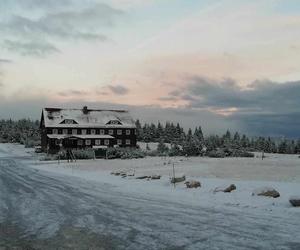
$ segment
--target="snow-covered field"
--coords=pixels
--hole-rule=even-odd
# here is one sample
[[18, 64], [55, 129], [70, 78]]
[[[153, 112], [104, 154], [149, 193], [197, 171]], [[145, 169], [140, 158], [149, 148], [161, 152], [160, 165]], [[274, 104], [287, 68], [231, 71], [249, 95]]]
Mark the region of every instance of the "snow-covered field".
[[[0, 171], [3, 177], [0, 181], [5, 192], [0, 194], [0, 199], [4, 200], [2, 208], [0, 202], [0, 223], [2, 210], [4, 216], [10, 215], [12, 220], [18, 219], [25, 233], [37, 232], [40, 237], [50, 238], [55, 236], [67, 222], [75, 228], [85, 228], [104, 236], [121, 239], [121, 249], [165, 249], [168, 245], [183, 249], [300, 249], [300, 208], [290, 206], [289, 197], [300, 195], [300, 159], [294, 155], [268, 155], [263, 161], [259, 158], [234, 158], [222, 159], [177, 157], [173, 158], [152, 157], [134, 160], [87, 160], [70, 163], [64, 162], [40, 162], [32, 149], [25, 149], [20, 145], [0, 144]], [[185, 174], [188, 180], [199, 180], [203, 187], [195, 189], [187, 189], [183, 183], [172, 185], [169, 180], [174, 162], [176, 175]], [[274, 188], [281, 193], [279, 198], [270, 198], [252, 195], [253, 191], [267, 186]], [[234, 183], [238, 189], [230, 193], [214, 192], [217, 187], [227, 186]], [[161, 180], [138, 180], [136, 176], [162, 174]], [[122, 171], [135, 174], [135, 176], [125, 177], [111, 175], [111, 171]], [[7, 213], [7, 208], [12, 204], [18, 207], [14, 213]], [[69, 240], [60, 240], [59, 244], [69, 244]], [[82, 241], [87, 239], [87, 234], [82, 234]], [[16, 164], [12, 159], [16, 158]]]
[[[189, 158], [183, 157], [150, 157], [142, 159], [122, 160], [107, 160], [103, 159], [91, 160], [81, 160], [72, 163], [52, 161], [53, 162], [43, 162], [36, 160], [31, 160], [31, 167], [65, 175], [70, 175], [82, 178], [88, 181], [94, 181], [113, 185], [115, 189], [119, 190], [126, 193], [135, 193], [142, 194], [146, 196], [161, 197], [186, 204], [198, 204], [209, 207], [223, 206], [235, 208], [256, 208], [271, 211], [299, 212], [300, 215], [300, 209], [291, 207], [289, 201], [290, 196], [300, 196], [300, 158], [296, 155], [289, 155], [267, 154], [265, 159], [263, 160], [258, 156], [254, 158], [230, 158], [220, 159], [200, 157], [193, 157]], [[170, 175], [171, 177], [174, 163], [176, 175], [185, 174], [187, 180], [197, 180], [201, 182], [202, 187], [197, 189], [187, 189], [183, 183], [176, 184], [175, 188], [170, 182]], [[254, 190], [263, 187], [273, 187], [282, 195], [277, 199], [271, 198], [252, 196]], [[10, 144], [9, 146], [0, 144], [0, 152], [4, 153], [5, 151], [9, 150], [20, 156], [25, 156], [27, 150], [32, 156], [32, 150], [23, 148], [22, 146]], [[217, 187], [227, 186], [234, 183], [238, 188], [231, 193], [213, 192]], [[136, 180], [135, 177], [145, 175], [155, 175], [153, 174], [162, 175], [161, 180]], [[123, 178], [119, 176], [110, 175], [114, 171], [123, 171], [129, 173], [135, 173], [135, 176]]]

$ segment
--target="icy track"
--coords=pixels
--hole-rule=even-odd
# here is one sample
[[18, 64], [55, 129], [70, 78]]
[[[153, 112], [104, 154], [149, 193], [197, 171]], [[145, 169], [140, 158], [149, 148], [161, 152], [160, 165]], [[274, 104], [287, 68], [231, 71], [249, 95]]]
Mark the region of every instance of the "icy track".
[[130, 193], [123, 191], [108, 183], [88, 181], [82, 178], [44, 171], [28, 167], [21, 158], [6, 155], [0, 158], [0, 249], [137, 249], [296, 249], [300, 249], [300, 213], [273, 213], [252, 209], [233, 209], [229, 207], [203, 207], [197, 204], [187, 204], [179, 200], [175, 201], [163, 197], [135, 192]]

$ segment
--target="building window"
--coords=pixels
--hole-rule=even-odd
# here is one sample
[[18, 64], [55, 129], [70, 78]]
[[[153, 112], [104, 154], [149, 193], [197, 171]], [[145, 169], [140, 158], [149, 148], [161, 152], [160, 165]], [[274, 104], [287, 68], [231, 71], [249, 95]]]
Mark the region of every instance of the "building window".
[[117, 125], [121, 124], [120, 121], [116, 120], [112, 120], [107, 123], [113, 125]]
[[91, 134], [94, 135], [96, 134], [96, 130], [95, 129], [91, 129]]
[[63, 134], [68, 134], [68, 129], [63, 129]]
[[75, 135], [77, 134], [77, 129], [72, 129], [72, 134]]
[[117, 140], [117, 145], [122, 145], [122, 140], [120, 139]]
[[130, 130], [128, 128], [126, 131], [126, 135], [130, 135]]
[[91, 146], [91, 141], [92, 140], [89, 139], [85, 140], [85, 145], [89, 146], [90, 144]]
[[101, 144], [101, 140], [100, 139], [96, 139], [95, 141], [95, 145], [100, 145]]
[[131, 143], [129, 139], [126, 139], [126, 145], [130, 145]]
[[86, 135], [87, 131], [86, 129], [82, 129], [81, 131], [82, 135]]
[[82, 146], [83, 144], [83, 140], [78, 140], [77, 143], [78, 146]]
[[118, 129], [117, 131], [117, 135], [122, 135], [122, 130]]
[[75, 122], [73, 120], [69, 119], [65, 119], [65, 124], [73, 124]]
[[136, 136], [137, 132], [137, 129], [134, 129], [134, 133]]
[[106, 132], [102, 129], [100, 129], [100, 135], [104, 135], [105, 133]]
[[109, 140], [107, 139], [104, 140], [104, 145], [108, 146], [109, 144]]
[[58, 129], [53, 129], [52, 132], [54, 134], [58, 134]]
[[113, 135], [114, 133], [112, 132], [114, 132], [111, 128], [108, 132], [109, 135]]
[[60, 144], [60, 140], [58, 139], [55, 140], [55, 145], [59, 146], [58, 145]]

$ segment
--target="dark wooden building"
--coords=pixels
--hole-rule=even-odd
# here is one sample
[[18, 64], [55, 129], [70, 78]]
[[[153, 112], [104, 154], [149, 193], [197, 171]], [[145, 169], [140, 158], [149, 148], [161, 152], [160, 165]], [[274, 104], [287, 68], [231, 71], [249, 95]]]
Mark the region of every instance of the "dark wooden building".
[[44, 152], [55, 153], [61, 149], [92, 148], [123, 147], [136, 147], [136, 126], [128, 111], [122, 110], [103, 110], [89, 109], [85, 107], [81, 109], [44, 108], [42, 111], [40, 126], [41, 132], [41, 145]]

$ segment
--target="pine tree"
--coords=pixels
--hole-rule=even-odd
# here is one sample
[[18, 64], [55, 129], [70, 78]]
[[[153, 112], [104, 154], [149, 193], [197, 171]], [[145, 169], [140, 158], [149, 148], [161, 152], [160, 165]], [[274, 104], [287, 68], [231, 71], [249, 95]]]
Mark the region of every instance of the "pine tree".
[[278, 147], [278, 153], [282, 153], [283, 154], [287, 153], [287, 148], [288, 148], [286, 140], [285, 140], [281, 142]]
[[141, 124], [139, 120], [136, 120], [135, 124], [136, 126], [136, 133], [137, 139], [138, 141], [142, 141], [143, 139], [143, 135], [142, 135], [143, 133]]
[[158, 143], [157, 150], [157, 152], [160, 154], [166, 154], [167, 153], [169, 149], [168, 148], [164, 143], [162, 140]]

